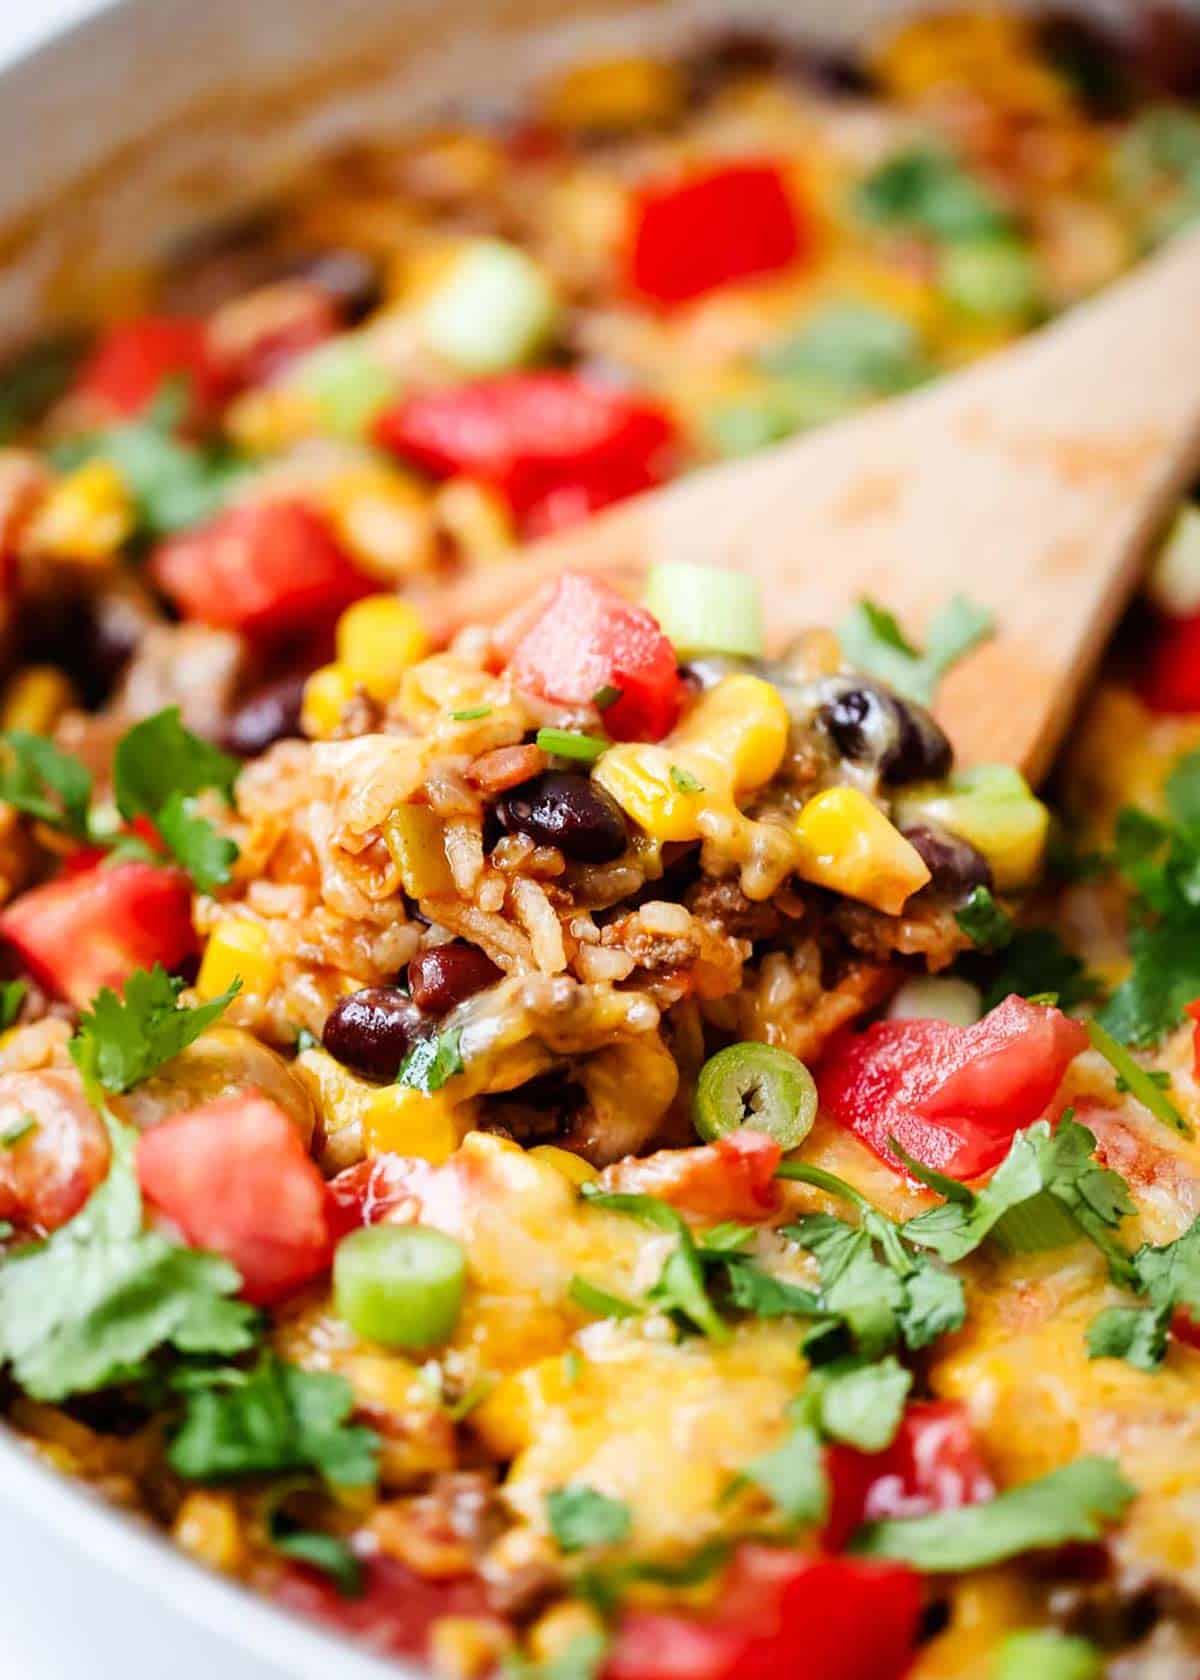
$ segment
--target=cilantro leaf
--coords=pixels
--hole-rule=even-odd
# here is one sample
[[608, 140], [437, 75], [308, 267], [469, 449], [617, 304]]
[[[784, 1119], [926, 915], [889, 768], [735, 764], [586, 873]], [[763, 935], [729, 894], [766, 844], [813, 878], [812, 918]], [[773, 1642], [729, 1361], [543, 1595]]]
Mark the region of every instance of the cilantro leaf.
[[431, 1034], [419, 1039], [406, 1056], [398, 1072], [396, 1083], [414, 1088], [428, 1095], [440, 1090], [451, 1078], [463, 1070], [464, 1064], [460, 1050], [460, 1030], [451, 1029], [438, 1034]]
[[585, 1484], [580, 1483], [548, 1492], [545, 1501], [547, 1517], [553, 1535], [560, 1549], [568, 1554], [594, 1547], [617, 1545], [628, 1538], [632, 1528], [632, 1512], [624, 1501], [612, 1498]]
[[952, 666], [995, 631], [992, 614], [957, 594], [938, 611], [928, 626], [925, 652], [922, 656], [905, 637], [893, 615], [869, 600], [860, 599], [838, 627], [838, 638], [849, 663], [882, 680], [908, 698], [927, 705], [931, 703], [938, 684]]
[[9, 730], [0, 735], [0, 745], [4, 749], [0, 772], [0, 800], [80, 841], [90, 840], [89, 813], [93, 785], [91, 774], [78, 759], [60, 750], [48, 738], [19, 730]]
[[194, 800], [175, 792], [171, 794], [155, 820], [156, 830], [169, 851], [201, 891], [210, 892], [230, 881], [232, 866], [239, 854], [237, 844], [229, 837], [219, 833], [207, 819], [197, 814]]
[[1141, 1370], [1152, 1371], [1160, 1365], [1165, 1357], [1171, 1315], [1169, 1310], [1131, 1306], [1114, 1306], [1104, 1310], [1094, 1318], [1087, 1331], [1086, 1340], [1089, 1358], [1118, 1358]]
[[1200, 1320], [1200, 1217], [1178, 1239], [1163, 1245], [1142, 1245], [1132, 1257], [1129, 1277], [1125, 1281], [1149, 1301], [1146, 1307], [1122, 1306], [1106, 1309], [1093, 1320], [1087, 1336], [1090, 1357], [1119, 1357], [1142, 1369], [1154, 1369], [1165, 1356], [1168, 1332], [1175, 1313], [1180, 1310]]
[[569, 1298], [583, 1310], [599, 1318], [628, 1318], [641, 1316], [641, 1309], [633, 1303], [606, 1291], [578, 1274], [572, 1278], [568, 1291]]
[[190, 1373], [184, 1389], [186, 1410], [183, 1422], [171, 1442], [166, 1456], [175, 1472], [191, 1480], [222, 1480], [251, 1474], [314, 1470], [335, 1486], [373, 1485], [377, 1475], [378, 1437], [372, 1430], [347, 1423], [354, 1408], [353, 1390], [343, 1377], [329, 1372], [310, 1372], [284, 1362], [266, 1350], [251, 1370], [229, 1367]]
[[84, 1075], [93, 1077], [105, 1091], [117, 1093], [129, 1090], [179, 1053], [221, 1016], [241, 986], [236, 979], [225, 993], [193, 1009], [177, 1003], [185, 984], [157, 965], [152, 971], [136, 970], [125, 983], [121, 997], [109, 988], [102, 988], [89, 1010], [81, 1013], [77, 1031], [68, 1048]]
[[342, 1598], [356, 1598], [363, 1592], [363, 1576], [361, 1563], [344, 1539], [326, 1531], [308, 1530], [294, 1524], [281, 1512], [272, 1512], [265, 1526], [268, 1544], [277, 1553], [308, 1565], [331, 1578]]
[[5, 1030], [13, 1025], [16, 1021], [28, 990], [28, 983], [20, 978], [0, 984], [0, 1031]]
[[986, 886], [979, 885], [973, 888], [965, 903], [955, 914], [957, 925], [972, 941], [977, 948], [987, 951], [999, 950], [1011, 942], [1014, 931], [1013, 918], [1003, 907], [997, 904], [991, 892]]
[[1155, 1080], [1151, 1073], [1138, 1064], [1129, 1051], [1110, 1035], [1099, 1022], [1091, 1020], [1086, 1027], [1092, 1045], [1112, 1066], [1118, 1077], [1118, 1087], [1126, 1090], [1159, 1120], [1185, 1137], [1192, 1136], [1192, 1129], [1168, 1094]]
[[665, 1312], [679, 1315], [688, 1323], [715, 1342], [726, 1342], [731, 1334], [708, 1295], [702, 1262], [690, 1229], [680, 1214], [666, 1202], [648, 1195], [598, 1191], [592, 1184], [584, 1184], [581, 1193], [590, 1205], [637, 1218], [677, 1237], [676, 1244], [668, 1256], [657, 1281], [647, 1293], [646, 1300]]
[[805, 1416], [815, 1420], [826, 1437], [871, 1453], [881, 1452], [890, 1445], [900, 1425], [913, 1376], [891, 1355], [877, 1362], [839, 1361], [812, 1371], [802, 1402]]
[[[818, 1297], [808, 1290], [775, 1276], [744, 1256], [726, 1253], [719, 1256], [719, 1264], [723, 1269], [730, 1303], [735, 1309], [766, 1319], [788, 1316], [823, 1317], [824, 1311]], [[709, 1262], [710, 1249], [702, 1248], [701, 1257], [706, 1263], [716, 1264], [718, 1257]]]
[[997, 235], [1011, 230], [1011, 219], [984, 184], [969, 173], [951, 153], [923, 144], [901, 149], [878, 166], [859, 183], [854, 194], [855, 212], [866, 221], [884, 228], [915, 231], [943, 242]]
[[235, 842], [217, 832], [195, 809], [195, 795], [212, 788], [229, 802], [241, 763], [184, 728], [178, 707], [169, 707], [131, 727], [118, 743], [114, 763], [114, 790], [118, 809], [128, 822], [139, 816], [149, 816], [166, 847], [205, 892], [229, 881], [231, 866], [238, 854]]
[[1097, 982], [1087, 974], [1084, 963], [1063, 944], [1058, 934], [1050, 928], [1019, 928], [1006, 943], [1000, 967], [995, 971], [983, 994], [982, 1007], [986, 1013], [1012, 993], [1027, 998], [1050, 992], [1056, 994], [1059, 1007], [1066, 1011], [1095, 998], [1098, 990]]
[[993, 1500], [919, 1517], [886, 1520], [867, 1525], [850, 1543], [851, 1552], [903, 1561], [926, 1573], [955, 1572], [987, 1567], [1029, 1551], [1103, 1538], [1103, 1523], [1119, 1519], [1136, 1494], [1113, 1459], [1086, 1456], [1045, 1476], [999, 1493]]
[[11, 1252], [0, 1269], [0, 1363], [10, 1363], [16, 1380], [33, 1398], [56, 1402], [76, 1393], [92, 1392], [141, 1375], [147, 1357], [166, 1344], [188, 1354], [233, 1355], [253, 1344], [257, 1314], [233, 1297], [242, 1285], [236, 1269], [222, 1258], [175, 1245], [160, 1233], [142, 1230], [142, 1205], [134, 1167], [135, 1135], [129, 1128], [110, 1122], [112, 1155], [108, 1176], [74, 1218], [42, 1242]]
[[796, 1525], [816, 1525], [824, 1522], [829, 1512], [830, 1490], [824, 1466], [822, 1442], [817, 1430], [806, 1424], [801, 1424], [792, 1431], [780, 1446], [758, 1457], [746, 1466], [734, 1486], [748, 1480], [762, 1489], [789, 1523]]

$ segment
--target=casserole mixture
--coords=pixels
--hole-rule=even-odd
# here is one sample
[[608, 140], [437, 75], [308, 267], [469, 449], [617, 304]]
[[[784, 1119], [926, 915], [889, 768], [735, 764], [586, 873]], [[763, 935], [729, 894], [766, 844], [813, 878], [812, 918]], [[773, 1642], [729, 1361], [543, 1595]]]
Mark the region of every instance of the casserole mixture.
[[757, 602], [741, 578], [678, 564], [655, 572], [644, 604], [576, 575], [440, 648], [432, 635], [438, 582], [674, 474], [823, 422], [988, 352], [1108, 281], [1200, 209], [1200, 33], [1147, 7], [1135, 36], [1112, 42], [1078, 21], [963, 13], [906, 25], [853, 62], [737, 36], [682, 59], [580, 64], [521, 109], [461, 112], [437, 131], [331, 159], [284, 200], [114, 283], [92, 322], [22, 352], [0, 380], [5, 685], [0, 696], [0, 1403], [31, 1451], [158, 1527], [211, 1568], [445, 1677], [559, 1680], [1193, 1680], [1200, 1671], [1200, 1027], [1200, 508], [1182, 509], [1045, 806], [1007, 765], [960, 769], [929, 710], [941, 673], [989, 633], [965, 586], [914, 642], [871, 601], [768, 663]]

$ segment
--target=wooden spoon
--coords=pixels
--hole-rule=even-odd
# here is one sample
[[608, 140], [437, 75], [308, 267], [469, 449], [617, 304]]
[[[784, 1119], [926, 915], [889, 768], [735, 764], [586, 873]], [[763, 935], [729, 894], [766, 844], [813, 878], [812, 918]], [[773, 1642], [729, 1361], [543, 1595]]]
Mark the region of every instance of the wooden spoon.
[[889, 607], [917, 644], [932, 614], [956, 591], [994, 613], [997, 634], [958, 665], [942, 685], [936, 709], [963, 762], [1003, 761], [1020, 765], [1036, 781], [1052, 761], [1082, 690], [1138, 578], [1148, 548], [1175, 500], [1200, 470], [1200, 235], [1190, 234], [1054, 325], [964, 373], [748, 459], [700, 472], [600, 515], [579, 528], [526, 548], [513, 561], [474, 569], [430, 600], [442, 627], [498, 617], [564, 567], [598, 573], [635, 595], [648, 566], [672, 558], [736, 568], [760, 580], [772, 652], [810, 625], [836, 625], [850, 603], [865, 596]]

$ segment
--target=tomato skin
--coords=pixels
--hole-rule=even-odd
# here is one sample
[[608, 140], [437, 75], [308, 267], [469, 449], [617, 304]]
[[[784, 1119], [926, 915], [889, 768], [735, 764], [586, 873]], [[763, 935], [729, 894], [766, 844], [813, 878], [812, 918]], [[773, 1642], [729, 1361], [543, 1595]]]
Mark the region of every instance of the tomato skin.
[[635, 201], [628, 259], [628, 280], [632, 292], [664, 307], [678, 306], [733, 282], [780, 270], [803, 258], [811, 248], [811, 231], [799, 212], [780, 169], [768, 161], [747, 161], [701, 169], [679, 178], [654, 182], [642, 188]]
[[363, 1641], [374, 1651], [389, 1656], [427, 1658], [431, 1624], [445, 1616], [489, 1617], [487, 1590], [478, 1577], [430, 1579], [413, 1572], [396, 1560], [382, 1554], [363, 1559], [364, 1591], [358, 1598], [344, 1598], [329, 1579], [305, 1568], [289, 1568], [272, 1594], [282, 1606], [313, 1617]]
[[415, 394], [385, 412], [377, 424], [377, 441], [438, 479], [463, 474], [489, 485], [506, 498], [525, 535], [545, 535], [616, 501], [663, 482], [671, 470], [677, 428], [665, 410], [647, 399], [590, 382], [568, 372], [508, 374]]
[[333, 1227], [326, 1185], [296, 1128], [283, 1109], [254, 1089], [180, 1111], [140, 1136], [137, 1153], [138, 1177], [146, 1198], [178, 1225], [191, 1245], [218, 1253], [232, 1262], [243, 1276], [243, 1298], [259, 1306], [278, 1302], [330, 1267], [333, 1248]]
[[517, 686], [541, 697], [568, 705], [587, 704], [606, 686], [620, 689], [620, 698], [603, 712], [605, 731], [616, 740], [659, 740], [677, 721], [683, 689], [674, 652], [654, 618], [643, 608], [632, 605], [606, 583], [581, 574], [567, 573], [558, 580], [538, 616], [527, 624], [510, 657], [509, 672]]
[[624, 1160], [607, 1169], [600, 1180], [606, 1189], [653, 1195], [686, 1212], [717, 1220], [759, 1221], [779, 1207], [782, 1198], [774, 1174], [782, 1153], [779, 1143], [763, 1134], [743, 1127], [710, 1144], [691, 1148], [662, 1150], [644, 1158]]
[[999, 1164], [1017, 1131], [1036, 1120], [1051, 1101], [1071, 1060], [1088, 1046], [1086, 1029], [1050, 1006], [1030, 1004], [1014, 994], [974, 1025], [963, 1029], [933, 1019], [877, 1022], [860, 1034], [845, 1031], [834, 1038], [822, 1062], [818, 1082], [822, 1107], [889, 1164], [901, 1170], [888, 1145], [891, 1135], [919, 1162], [960, 1179], [972, 1179]]
[[178, 376], [186, 379], [190, 386], [192, 423], [210, 422], [228, 391], [224, 374], [210, 353], [205, 323], [185, 318], [144, 316], [112, 327], [99, 342], [82, 368], [72, 395], [110, 420], [129, 420], [141, 414], [160, 392], [165, 382]]
[[370, 592], [376, 586], [353, 566], [318, 515], [300, 501], [280, 500], [232, 508], [196, 529], [177, 536], [160, 547], [151, 563], [154, 579], [184, 617], [216, 628], [240, 631], [253, 640], [267, 643], [329, 625], [350, 602]]
[[119, 989], [134, 970], [159, 964], [174, 970], [199, 949], [191, 918], [191, 888], [182, 871], [133, 860], [111, 866], [96, 864], [23, 893], [0, 913], [0, 935], [15, 948], [32, 974], [51, 991], [82, 1007], [104, 986]]
[[981, 1457], [965, 1407], [955, 1401], [913, 1402], [906, 1411], [892, 1445], [880, 1453], [871, 1454], [837, 1443], [825, 1449], [825, 1462], [832, 1493], [830, 1514], [821, 1541], [829, 1551], [840, 1551], [863, 1522], [893, 1517], [918, 1516], [987, 1500], [995, 1494], [995, 1485]]
[[1152, 711], [1167, 714], [1200, 712], [1200, 613], [1162, 620], [1153, 634], [1141, 683], [1142, 699]]
[[611, 1654], [602, 1671], [603, 1680], [844, 1680], [900, 1680], [911, 1665], [921, 1608], [921, 1587], [918, 1575], [906, 1565], [861, 1559], [812, 1556], [785, 1549], [747, 1544], [740, 1547], [731, 1566], [718, 1612], [706, 1617], [667, 1612], [632, 1611], [622, 1619]]

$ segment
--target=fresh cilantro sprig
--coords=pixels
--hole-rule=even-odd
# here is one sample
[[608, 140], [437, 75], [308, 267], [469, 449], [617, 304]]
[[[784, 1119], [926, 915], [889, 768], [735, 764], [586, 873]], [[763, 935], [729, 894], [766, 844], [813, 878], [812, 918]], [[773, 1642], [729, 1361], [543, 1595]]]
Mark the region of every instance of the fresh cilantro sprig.
[[6, 1030], [16, 1022], [28, 990], [28, 983], [22, 979], [17, 979], [0, 984], [0, 1031]]
[[652, 1196], [600, 1191], [590, 1184], [583, 1184], [581, 1193], [591, 1206], [631, 1216], [674, 1236], [676, 1240], [657, 1281], [647, 1293], [646, 1300], [660, 1311], [675, 1315], [700, 1333], [719, 1343], [729, 1341], [730, 1331], [710, 1297], [706, 1284], [703, 1264], [690, 1228], [680, 1214], [666, 1202]]
[[1124, 1305], [1107, 1308], [1094, 1319], [1086, 1336], [1091, 1358], [1117, 1357], [1143, 1370], [1154, 1370], [1165, 1357], [1168, 1333], [1176, 1312], [1183, 1312], [1200, 1320], [1200, 1218], [1177, 1239], [1164, 1245], [1144, 1245], [1132, 1256], [1130, 1287], [1146, 1298], [1145, 1306]]
[[1049, 927], [1016, 928], [1004, 944], [998, 967], [986, 968], [981, 977], [984, 987], [982, 1006], [986, 1013], [1012, 994], [1027, 998], [1054, 994], [1059, 1008], [1067, 1012], [1086, 1002], [1094, 1001], [1099, 991], [1098, 981], [1086, 971], [1085, 964], [1064, 945], [1059, 935]]
[[1011, 943], [1014, 933], [1013, 917], [994, 898], [988, 887], [979, 884], [972, 890], [965, 903], [955, 913], [956, 923], [978, 949], [990, 952], [999, 950]]
[[263, 1526], [268, 1545], [278, 1554], [303, 1563], [329, 1577], [343, 1598], [360, 1597], [364, 1586], [362, 1564], [345, 1539], [325, 1530], [307, 1528], [292, 1518], [286, 1507], [286, 1500], [297, 1490], [294, 1484], [277, 1491], [265, 1513]]
[[925, 652], [921, 653], [905, 635], [893, 614], [875, 602], [861, 598], [838, 626], [838, 638], [848, 663], [882, 680], [907, 697], [925, 705], [932, 703], [938, 684], [953, 665], [994, 633], [994, 616], [961, 595], [954, 596], [938, 611], [927, 628]]
[[464, 1070], [464, 1063], [460, 1048], [460, 1030], [449, 1029], [439, 1034], [431, 1034], [418, 1039], [406, 1056], [398, 1072], [396, 1083], [416, 1089], [427, 1095], [437, 1092], [453, 1077]]
[[617, 1545], [628, 1538], [632, 1529], [632, 1511], [625, 1501], [613, 1498], [586, 1484], [579, 1483], [550, 1491], [545, 1498], [546, 1513], [551, 1532], [561, 1551], [569, 1554], [593, 1548]]
[[193, 1042], [222, 1015], [242, 985], [236, 978], [226, 992], [196, 1007], [181, 1006], [178, 1001], [185, 984], [158, 965], [151, 971], [138, 970], [126, 980], [121, 996], [105, 987], [94, 998], [91, 1009], [81, 1013], [77, 1030], [69, 1045], [70, 1054], [85, 1077], [95, 1079], [105, 1092], [118, 1093], [131, 1089]]
[[905, 1562], [925, 1573], [946, 1573], [985, 1568], [1029, 1551], [1103, 1539], [1105, 1523], [1118, 1521], [1136, 1494], [1113, 1459], [1086, 1456], [1040, 1478], [1006, 1490], [989, 1501], [917, 1517], [892, 1519], [866, 1525], [850, 1543], [851, 1552]]
[[90, 815], [93, 782], [91, 774], [81, 762], [44, 737], [19, 730], [9, 730], [0, 735], [0, 800], [82, 843], [93, 843]]
[[186, 1355], [233, 1356], [249, 1348], [256, 1338], [257, 1314], [235, 1297], [242, 1284], [238, 1271], [225, 1259], [179, 1246], [158, 1232], [143, 1230], [142, 1203], [134, 1167], [135, 1133], [110, 1119], [111, 1160], [108, 1174], [76, 1216], [44, 1241], [9, 1252], [0, 1271], [0, 1363], [9, 1365], [18, 1384], [35, 1399], [58, 1401], [143, 1377], [151, 1357], [166, 1346]]
[[192, 733], [182, 724], [179, 707], [169, 707], [133, 726], [118, 743], [114, 761], [114, 793], [119, 812], [128, 821], [147, 816], [172, 856], [185, 868], [203, 892], [227, 883], [239, 850], [233, 841], [217, 832], [213, 825], [197, 813], [196, 797], [211, 789], [229, 803], [241, 763]]

